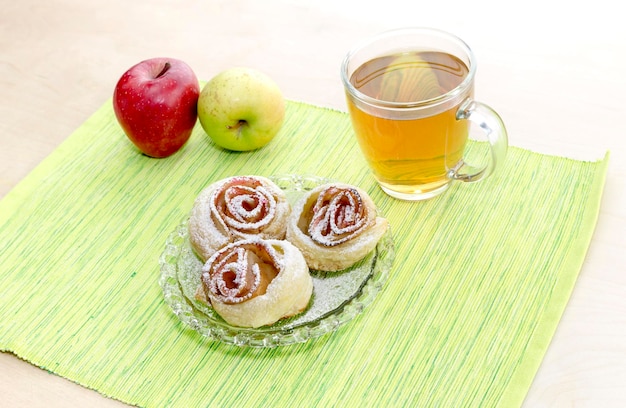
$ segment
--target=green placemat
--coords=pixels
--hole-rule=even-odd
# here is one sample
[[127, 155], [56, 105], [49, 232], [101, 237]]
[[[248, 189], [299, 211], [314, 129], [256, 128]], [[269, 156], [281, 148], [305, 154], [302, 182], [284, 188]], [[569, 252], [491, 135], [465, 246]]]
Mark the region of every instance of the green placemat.
[[[233, 153], [217, 149], [198, 126], [185, 148], [168, 159], [151, 159], [140, 155], [126, 139], [115, 121], [110, 100], [0, 202], [0, 349], [14, 353], [40, 367], [119, 400], [146, 407], [189, 406], [382, 406], [509, 407], [521, 404], [566, 305], [590, 241], [598, 214], [607, 161], [585, 162], [534, 153], [511, 147], [506, 165], [498, 174], [476, 185], [456, 184], [445, 194], [428, 202], [410, 203], [388, 198], [376, 187], [357, 148], [345, 113], [289, 101], [286, 122], [274, 142], [257, 152]], [[241, 348], [208, 341], [179, 322], [165, 303], [158, 282], [158, 260], [167, 237], [188, 213], [197, 193], [209, 183], [234, 174], [315, 174], [355, 184], [369, 191], [392, 225], [396, 243], [396, 261], [382, 292], [362, 314], [337, 331], [306, 343], [272, 349]]]

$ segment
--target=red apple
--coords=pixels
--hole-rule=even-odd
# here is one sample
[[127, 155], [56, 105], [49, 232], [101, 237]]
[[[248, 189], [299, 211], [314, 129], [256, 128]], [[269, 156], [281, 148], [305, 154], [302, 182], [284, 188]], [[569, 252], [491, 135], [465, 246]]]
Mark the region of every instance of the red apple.
[[158, 158], [170, 156], [181, 148], [189, 138], [197, 119], [197, 103], [200, 91], [199, 83], [196, 76], [190, 67], [182, 61], [170, 58], [152, 58], [138, 63], [123, 74], [115, 87], [113, 98], [113, 108], [118, 121], [128, 138], [146, 155]]

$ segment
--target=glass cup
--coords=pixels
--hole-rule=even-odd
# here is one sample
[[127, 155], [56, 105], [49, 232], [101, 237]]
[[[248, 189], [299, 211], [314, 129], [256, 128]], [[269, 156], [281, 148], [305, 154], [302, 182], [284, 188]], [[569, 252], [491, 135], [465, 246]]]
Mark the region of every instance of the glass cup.
[[[483, 179], [492, 173], [505, 159], [508, 144], [505, 126], [497, 113], [486, 105], [473, 99], [476, 62], [472, 51], [462, 40], [451, 34], [430, 28], [406, 28], [385, 32], [371, 38], [349, 51], [342, 63], [341, 76], [346, 94], [348, 110], [360, 148], [381, 188], [392, 197], [407, 200], [422, 200], [436, 196], [446, 190], [452, 180], [471, 182]], [[472, 166], [463, 160], [472, 123], [485, 133], [490, 149], [490, 159], [482, 166]]]

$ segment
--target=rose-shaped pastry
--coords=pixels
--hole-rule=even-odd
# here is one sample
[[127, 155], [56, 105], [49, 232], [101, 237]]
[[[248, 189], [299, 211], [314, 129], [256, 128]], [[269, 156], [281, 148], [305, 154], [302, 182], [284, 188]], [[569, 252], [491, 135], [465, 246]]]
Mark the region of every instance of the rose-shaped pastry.
[[335, 271], [347, 268], [365, 257], [376, 245], [388, 228], [387, 220], [377, 215], [376, 207], [367, 193], [357, 187], [341, 183], [332, 183], [319, 186], [308, 193], [296, 203], [289, 219], [286, 238], [301, 250], [310, 268], [320, 270]]
[[202, 191], [195, 200], [190, 216], [189, 223], [190, 242], [197, 254], [205, 261], [217, 250], [232, 242], [239, 240], [255, 238], [270, 239], [283, 239], [285, 236], [287, 219], [290, 213], [290, 206], [283, 191], [270, 180], [259, 176], [236, 176], [213, 183]]
[[210, 303], [215, 311], [229, 324], [244, 327], [258, 327], [272, 324], [282, 318], [295, 315], [306, 308], [311, 297], [313, 285], [307, 265], [300, 251], [287, 241], [254, 239], [237, 241], [228, 245], [215, 253], [209, 259], [202, 268], [201, 283], [196, 296], [199, 300]]

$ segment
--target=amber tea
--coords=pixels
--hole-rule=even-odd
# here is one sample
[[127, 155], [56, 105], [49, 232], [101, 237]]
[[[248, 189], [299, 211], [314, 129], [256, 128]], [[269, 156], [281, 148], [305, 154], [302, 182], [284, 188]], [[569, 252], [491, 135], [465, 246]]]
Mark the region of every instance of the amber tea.
[[[348, 52], [341, 65], [341, 77], [346, 93], [348, 108], [357, 139], [372, 172], [382, 189], [392, 197], [408, 200], [421, 200], [431, 198], [445, 191], [452, 181], [473, 182], [489, 176], [505, 158], [508, 144], [506, 130], [498, 114], [487, 105], [473, 99], [473, 91], [476, 66], [472, 51], [462, 40], [453, 35], [439, 30], [419, 27], [387, 31], [369, 38]], [[467, 163], [464, 152], [470, 130], [484, 134], [491, 154], [485, 155], [486, 161], [478, 166]]]
[[[468, 134], [468, 122], [456, 119], [457, 105], [426, 117], [407, 118], [400, 120], [396, 117], [387, 117], [381, 110], [380, 115], [364, 112], [349, 99], [348, 106], [360, 146], [375, 176], [380, 183], [410, 193], [416, 190], [429, 190], [437, 188], [449, 182], [446, 172], [457, 165], [461, 160]], [[468, 68], [459, 58], [444, 52], [407, 52], [373, 59], [358, 67], [350, 77], [350, 81], [357, 90], [368, 96], [384, 102], [391, 102], [406, 106], [417, 105], [444, 95], [460, 85], [468, 73]]]

